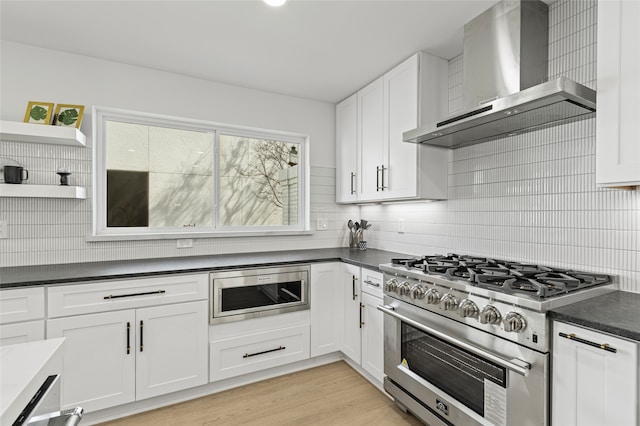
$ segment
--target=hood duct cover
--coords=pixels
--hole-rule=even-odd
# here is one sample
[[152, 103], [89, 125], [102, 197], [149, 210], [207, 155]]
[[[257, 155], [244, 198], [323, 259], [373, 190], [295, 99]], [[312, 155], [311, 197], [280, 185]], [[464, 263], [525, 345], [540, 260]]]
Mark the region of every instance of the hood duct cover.
[[467, 108], [464, 112], [435, 123], [431, 123], [403, 134], [404, 141], [453, 148], [470, 145], [589, 117], [595, 112], [596, 100], [595, 91], [566, 78], [560, 78], [547, 82], [547, 38], [548, 22], [547, 5], [537, 0], [504, 0], [465, 25], [463, 84], [463, 101]]

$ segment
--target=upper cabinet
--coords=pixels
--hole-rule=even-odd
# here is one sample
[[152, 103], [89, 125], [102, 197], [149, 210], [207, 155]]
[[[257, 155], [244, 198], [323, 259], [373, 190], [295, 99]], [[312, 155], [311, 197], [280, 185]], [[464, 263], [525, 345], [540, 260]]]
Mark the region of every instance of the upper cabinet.
[[637, 139], [640, 132], [640, 52], [637, 45], [640, 38], [640, 2], [613, 0], [598, 3], [597, 81], [596, 181], [599, 186], [613, 187], [640, 186], [640, 144]]
[[367, 202], [420, 199], [445, 199], [447, 195], [447, 170], [448, 150], [439, 148], [402, 142], [402, 133], [423, 124], [436, 121], [446, 115], [448, 61], [419, 52], [336, 106], [337, 145], [337, 202]]
[[357, 201], [357, 194], [356, 190], [357, 180], [357, 119], [358, 115], [357, 104], [357, 94], [354, 94], [336, 106], [336, 126], [337, 130], [336, 139], [336, 190], [338, 202], [353, 202]]

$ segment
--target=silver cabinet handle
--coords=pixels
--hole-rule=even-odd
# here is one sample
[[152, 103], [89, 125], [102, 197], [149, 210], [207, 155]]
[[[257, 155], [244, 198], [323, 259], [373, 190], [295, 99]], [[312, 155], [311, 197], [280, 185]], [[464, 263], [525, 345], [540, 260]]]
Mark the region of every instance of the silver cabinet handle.
[[594, 347], [613, 353], [617, 353], [617, 349], [610, 346], [607, 343], [601, 344], [584, 339], [578, 337], [574, 334], [568, 334], [560, 332], [559, 335], [561, 337]]
[[376, 191], [380, 191], [381, 190], [380, 183], [380, 169], [377, 165], [376, 168]]
[[474, 346], [431, 328], [422, 324], [403, 315], [396, 313], [393, 306], [388, 305], [377, 306], [377, 309], [390, 316], [410, 325], [415, 328], [439, 338], [449, 343], [460, 347], [478, 356], [486, 359], [523, 376], [526, 376], [531, 368], [531, 364], [518, 359], [507, 360], [483, 349]]
[[383, 191], [386, 189], [388, 189], [388, 186], [385, 186], [385, 178], [384, 176], [385, 170], [389, 170], [383, 165], [382, 164], [380, 171], [381, 169], [381, 183], [382, 181], [381, 190]]
[[351, 172], [351, 186], [350, 184], [351, 189], [350, 193], [353, 194], [355, 194], [354, 180], [356, 175], [354, 172]]
[[372, 281], [370, 280], [365, 280], [364, 283], [368, 285], [376, 287], [380, 287], [380, 284]]
[[355, 284], [357, 279], [355, 275], [352, 275], [352, 300], [356, 300], [357, 295], [356, 290], [356, 284]]

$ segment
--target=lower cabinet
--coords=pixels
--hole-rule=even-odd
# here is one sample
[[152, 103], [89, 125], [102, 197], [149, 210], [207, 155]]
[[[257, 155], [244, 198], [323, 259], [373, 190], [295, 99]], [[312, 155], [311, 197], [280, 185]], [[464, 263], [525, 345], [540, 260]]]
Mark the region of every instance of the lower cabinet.
[[24, 288], [12, 289], [0, 291], [0, 346], [6, 345], [40, 340], [44, 339], [44, 328], [45, 294], [44, 288], [40, 287], [34, 288]]
[[382, 305], [382, 299], [367, 293], [362, 293], [362, 339], [361, 366], [369, 373], [381, 383], [382, 383], [384, 376], [383, 348], [384, 344], [383, 327], [383, 313], [377, 310], [377, 306]]
[[207, 383], [207, 300], [193, 302], [51, 319], [47, 321], [47, 338], [66, 337], [63, 364], [64, 377], [61, 398], [63, 408], [81, 406], [88, 412], [110, 407], [200, 385]]
[[560, 322], [554, 322], [553, 356], [552, 369], [552, 424], [566, 426], [591, 425], [628, 426], [637, 425], [640, 420], [638, 416], [638, 386], [639, 374], [638, 343], [580, 327]]
[[345, 311], [344, 316], [342, 346], [342, 352], [381, 383], [384, 377], [383, 366], [383, 313], [377, 310], [377, 306], [382, 305], [382, 274], [378, 272], [348, 264], [342, 264], [341, 281]]
[[0, 325], [0, 346], [36, 341], [44, 339], [44, 320], [40, 320], [36, 321], [21, 322], [17, 323]]
[[217, 381], [278, 366], [310, 358], [310, 336], [308, 323], [291, 327], [270, 330], [249, 334], [244, 334], [224, 339], [210, 341], [210, 381]]
[[329, 263], [315, 263], [311, 265], [310, 287], [311, 295], [310, 325], [311, 329], [311, 341], [310, 356], [314, 357], [334, 352], [341, 351], [341, 331], [344, 326], [344, 306], [342, 300], [341, 263], [336, 261]]

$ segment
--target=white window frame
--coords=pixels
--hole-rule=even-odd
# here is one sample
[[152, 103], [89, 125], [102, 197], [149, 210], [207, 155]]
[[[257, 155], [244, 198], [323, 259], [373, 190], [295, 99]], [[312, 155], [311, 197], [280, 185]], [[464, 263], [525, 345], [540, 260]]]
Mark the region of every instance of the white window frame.
[[[302, 235], [311, 234], [310, 221], [309, 148], [309, 135], [224, 124], [157, 114], [139, 112], [107, 107], [95, 106], [92, 108], [93, 130], [92, 136], [93, 142], [93, 228], [92, 236], [88, 237], [89, 241], [161, 239], [253, 236]], [[129, 123], [194, 131], [209, 132], [213, 134], [214, 170], [213, 176], [214, 218], [212, 227], [167, 227], [159, 228], [137, 227], [106, 227], [107, 202], [106, 197], [106, 121], [119, 121]], [[219, 222], [219, 134], [263, 139], [274, 139], [285, 142], [299, 144], [298, 162], [298, 225], [232, 227], [220, 227]]]

